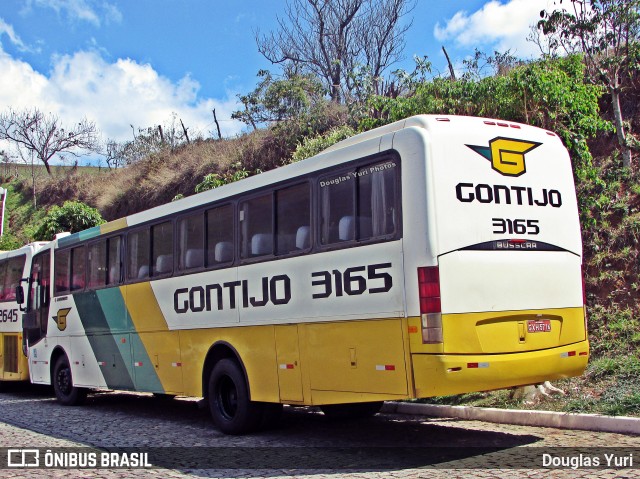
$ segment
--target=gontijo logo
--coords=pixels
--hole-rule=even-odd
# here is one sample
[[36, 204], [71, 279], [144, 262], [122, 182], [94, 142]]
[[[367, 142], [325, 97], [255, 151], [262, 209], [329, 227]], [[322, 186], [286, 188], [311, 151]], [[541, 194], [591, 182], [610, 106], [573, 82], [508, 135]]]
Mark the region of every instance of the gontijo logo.
[[67, 324], [67, 317], [69, 313], [71, 310], [71, 308], [61, 308], [63, 309], [59, 309], [56, 315], [52, 317], [52, 318], [57, 325], [59, 330], [63, 332], [66, 328]]
[[491, 162], [492, 168], [503, 175], [516, 177], [526, 173], [525, 154], [541, 145], [541, 143], [516, 139], [500, 137], [497, 137], [489, 141], [489, 147], [473, 145], [465, 145]]

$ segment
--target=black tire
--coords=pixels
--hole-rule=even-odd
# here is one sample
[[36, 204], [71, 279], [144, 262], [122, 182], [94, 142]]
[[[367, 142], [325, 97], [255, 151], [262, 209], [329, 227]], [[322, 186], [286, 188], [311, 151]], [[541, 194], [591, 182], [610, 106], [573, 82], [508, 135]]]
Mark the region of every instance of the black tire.
[[383, 404], [382, 400], [375, 402], [356, 403], [342, 404], [324, 405], [320, 407], [324, 415], [332, 419], [361, 419], [373, 416], [379, 412]]
[[56, 397], [59, 403], [66, 406], [72, 406], [81, 405], [87, 397], [87, 389], [73, 386], [73, 380], [70, 365], [67, 357], [64, 355], [57, 359], [53, 372], [52, 381]]
[[248, 389], [244, 374], [237, 362], [231, 359], [221, 359], [214, 367], [210, 376], [208, 388], [208, 398], [211, 414], [215, 425], [225, 434], [237, 435], [247, 433], [257, 429], [263, 419], [264, 404], [251, 401], [249, 395]]

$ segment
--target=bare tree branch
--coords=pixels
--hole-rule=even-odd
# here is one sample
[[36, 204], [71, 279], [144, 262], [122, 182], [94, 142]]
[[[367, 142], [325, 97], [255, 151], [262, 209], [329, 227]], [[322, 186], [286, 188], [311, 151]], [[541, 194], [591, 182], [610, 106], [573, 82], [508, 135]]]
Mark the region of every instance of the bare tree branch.
[[61, 125], [58, 117], [52, 114], [46, 115], [37, 109], [20, 111], [9, 109], [7, 112], [0, 114], [0, 139], [7, 140], [13, 143], [18, 149], [34, 153], [38, 159], [44, 164], [49, 175], [51, 175], [50, 162], [55, 156], [64, 153], [79, 157], [89, 151], [97, 151], [99, 146], [98, 133], [96, 125], [85, 118], [71, 128], [66, 129]]
[[400, 60], [404, 45], [404, 36], [412, 22], [402, 25], [401, 20], [415, 7], [415, 0], [287, 0], [284, 17], [278, 17], [278, 30], [265, 35], [255, 32], [259, 52], [274, 64], [292, 63], [304, 73], [311, 73], [321, 78], [333, 101], [340, 102], [355, 88], [349, 77], [359, 67], [365, 67], [378, 79], [389, 66]]

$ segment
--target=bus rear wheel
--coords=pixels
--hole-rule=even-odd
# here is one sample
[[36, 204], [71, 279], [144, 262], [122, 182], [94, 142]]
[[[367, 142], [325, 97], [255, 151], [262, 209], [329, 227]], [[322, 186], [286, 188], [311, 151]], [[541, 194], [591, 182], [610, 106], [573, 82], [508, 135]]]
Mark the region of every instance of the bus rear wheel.
[[332, 419], [360, 419], [373, 416], [379, 412], [383, 404], [382, 400], [375, 402], [356, 403], [324, 405], [320, 407], [324, 415]]
[[82, 404], [86, 398], [87, 394], [87, 389], [73, 386], [73, 380], [70, 365], [66, 355], [62, 355], [56, 361], [53, 373], [52, 381], [56, 398], [62, 405], [69, 406], [73, 406]]
[[221, 359], [214, 367], [210, 376], [208, 388], [208, 397], [211, 414], [215, 424], [223, 433], [235, 435], [247, 433], [258, 428], [263, 417], [263, 404], [250, 400], [248, 389], [244, 374], [237, 362], [231, 359]]

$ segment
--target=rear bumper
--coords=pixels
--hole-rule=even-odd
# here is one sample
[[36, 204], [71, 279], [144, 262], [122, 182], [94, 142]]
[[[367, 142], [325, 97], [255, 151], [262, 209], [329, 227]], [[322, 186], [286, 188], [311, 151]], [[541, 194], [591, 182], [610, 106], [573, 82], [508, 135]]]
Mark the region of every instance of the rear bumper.
[[532, 384], [538, 384], [546, 381], [581, 375], [586, 367], [589, 355], [589, 345], [587, 340], [561, 347], [536, 351], [505, 354], [465, 355], [443, 354], [412, 354], [415, 391], [415, 398], [457, 394], [474, 391], [483, 391]]

